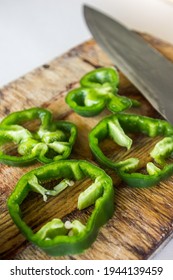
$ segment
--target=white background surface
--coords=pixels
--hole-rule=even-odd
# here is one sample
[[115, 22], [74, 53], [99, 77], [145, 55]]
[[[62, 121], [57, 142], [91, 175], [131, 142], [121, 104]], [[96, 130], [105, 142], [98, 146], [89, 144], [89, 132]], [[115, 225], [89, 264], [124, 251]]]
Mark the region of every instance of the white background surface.
[[[105, 12], [130, 27], [139, 31], [147, 32], [167, 41], [173, 43], [173, 4], [168, 0], [84, 0], [0, 0], [0, 87], [12, 81], [36, 67], [65, 52], [72, 47], [90, 38], [91, 36], [84, 22], [82, 11], [82, 4], [87, 3]], [[154, 259], [173, 259], [173, 241], [172, 241], [156, 255]]]

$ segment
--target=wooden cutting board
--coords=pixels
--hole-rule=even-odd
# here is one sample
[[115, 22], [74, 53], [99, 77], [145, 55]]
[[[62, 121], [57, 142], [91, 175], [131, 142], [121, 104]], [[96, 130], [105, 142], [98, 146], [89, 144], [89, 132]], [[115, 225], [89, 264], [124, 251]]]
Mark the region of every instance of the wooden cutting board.
[[[133, 189], [122, 183], [113, 171], [107, 170], [108, 174], [112, 176], [115, 189], [115, 212], [113, 217], [100, 231], [97, 239], [91, 247], [82, 254], [57, 258], [52, 259], [147, 259], [170, 235], [173, 229], [173, 177], [149, 189]], [[11, 83], [0, 90], [0, 119], [12, 112], [36, 106], [40, 106], [48, 109], [53, 112], [54, 119], [60, 119], [72, 121], [78, 126], [78, 138], [72, 154], [70, 158], [85, 159], [90, 161], [94, 161], [88, 145], [88, 133], [93, 126], [109, 112], [105, 110], [101, 115], [91, 118], [84, 118], [76, 114], [65, 104], [64, 97], [69, 90], [78, 86], [79, 79], [87, 72], [102, 66], [111, 66], [112, 63], [95, 42], [91, 40], [71, 50], [62, 56], [44, 65], [14, 82]], [[22, 235], [12, 221], [7, 210], [6, 201], [21, 175], [41, 164], [36, 164], [26, 168], [9, 167], [4, 165], [0, 165], [0, 259], [51, 259], [48, 255], [27, 241]], [[86, 182], [77, 185], [75, 191], [71, 189], [66, 190], [56, 198], [52, 198], [46, 203], [37, 197], [33, 196], [29, 197], [22, 206], [22, 210], [26, 221], [35, 230], [37, 229], [47, 221], [55, 217], [62, 217], [67, 215], [70, 219], [77, 217], [86, 220], [92, 209], [91, 207], [81, 213], [76, 209], [77, 195], [83, 188], [86, 188]], [[136, 88], [120, 73], [120, 94], [135, 98], [142, 102], [141, 108], [129, 110], [132, 112], [154, 117], [159, 117], [158, 114], [142, 96]], [[149, 158], [149, 152], [158, 139], [152, 139], [142, 136], [137, 136], [133, 146], [128, 156], [139, 157], [144, 167]], [[173, 46], [144, 34], [143, 37], [166, 56], [173, 61]], [[123, 149], [114, 149], [114, 145], [106, 140], [102, 147], [106, 154], [114, 159], [127, 157], [127, 152]]]

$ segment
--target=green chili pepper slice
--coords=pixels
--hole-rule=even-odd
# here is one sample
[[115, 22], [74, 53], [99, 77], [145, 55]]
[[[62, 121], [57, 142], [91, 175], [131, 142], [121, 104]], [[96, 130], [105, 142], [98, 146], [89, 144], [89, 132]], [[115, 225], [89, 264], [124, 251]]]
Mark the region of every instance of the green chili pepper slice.
[[[137, 115], [129, 114], [115, 114], [107, 117], [99, 122], [92, 130], [89, 135], [89, 144], [92, 151], [98, 161], [102, 164], [106, 166], [115, 170], [119, 175], [129, 186], [134, 187], [149, 187], [155, 185], [161, 181], [167, 178], [173, 174], [173, 164], [166, 164], [165, 159], [173, 154], [173, 126], [166, 121]], [[114, 142], [123, 147], [130, 149], [132, 144], [132, 139], [125, 134], [128, 132], [136, 133], [140, 132], [150, 137], [154, 137], [159, 135], [165, 137], [160, 141], [158, 142], [150, 153], [151, 157], [152, 157], [154, 162], [149, 162], [146, 167], [148, 174], [143, 174], [135, 171], [139, 168], [139, 158], [131, 158], [118, 162], [114, 162], [104, 155], [104, 154], [98, 144], [104, 139], [109, 138], [113, 139]]]
[[[31, 163], [36, 160], [39, 160], [40, 162], [47, 163], [58, 160], [67, 158], [70, 155], [72, 148], [77, 136], [77, 129], [75, 125], [69, 122], [63, 121], [53, 121], [51, 112], [45, 109], [39, 108], [33, 108], [21, 111], [12, 113], [2, 120], [0, 124], [0, 162], [10, 165], [20, 166]], [[36, 132], [31, 132], [23, 126], [26, 122], [37, 120], [41, 121], [39, 127]], [[12, 143], [17, 145], [17, 151], [19, 156], [7, 154], [4, 148], [4, 144], [8, 144]]]
[[[114, 192], [111, 178], [100, 168], [86, 161], [80, 160], [64, 160], [52, 163], [33, 170], [24, 175], [19, 181], [8, 200], [8, 206], [9, 212], [14, 222], [28, 240], [32, 242], [49, 254], [53, 256], [57, 256], [71, 254], [77, 254], [88, 248], [95, 240], [100, 227], [104, 225], [112, 216], [114, 211]], [[94, 208], [86, 224], [82, 224], [80, 220], [69, 221], [67, 220], [63, 222], [60, 218], [56, 218], [44, 225], [35, 234], [32, 230], [25, 222], [22, 217], [20, 206], [23, 201], [27, 196], [29, 192], [36, 192], [42, 195], [46, 204], [48, 197], [57, 195], [70, 185], [73, 186], [74, 182], [75, 181], [90, 177], [94, 182], [85, 190], [81, 192], [78, 198], [77, 208], [80, 210], [84, 209], [89, 206], [94, 205]], [[50, 180], [61, 179], [63, 180], [51, 190], [44, 188], [42, 185], [45, 181]]]
[[80, 88], [72, 90], [67, 94], [66, 99], [66, 103], [77, 113], [85, 117], [89, 117], [97, 115], [105, 108], [115, 113], [120, 112], [132, 106], [137, 106], [141, 104], [137, 101], [123, 96], [118, 95], [119, 78], [118, 73], [115, 69], [111, 68], [100, 68], [87, 73], [80, 81]]

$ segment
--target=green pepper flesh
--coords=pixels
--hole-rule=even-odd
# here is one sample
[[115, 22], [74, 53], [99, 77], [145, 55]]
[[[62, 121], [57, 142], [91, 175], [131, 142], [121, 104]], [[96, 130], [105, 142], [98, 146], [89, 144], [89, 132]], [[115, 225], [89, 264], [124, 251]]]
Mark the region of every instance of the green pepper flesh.
[[[100, 227], [106, 223], [112, 216], [114, 211], [114, 193], [111, 179], [103, 170], [92, 164], [86, 161], [68, 160], [63, 160], [40, 167], [29, 172], [22, 177], [8, 200], [8, 206], [9, 212], [14, 222], [25, 236], [29, 240], [41, 248], [47, 253], [53, 256], [57, 256], [71, 254], [77, 254], [88, 248], [95, 240]], [[29, 192], [33, 191], [41, 194], [46, 204], [48, 196], [56, 195], [70, 185], [73, 186], [74, 181], [90, 177], [94, 181], [93, 184], [81, 193], [78, 198], [78, 203], [77, 207], [81, 210], [89, 206], [94, 205], [94, 208], [85, 226], [78, 220], [62, 222], [60, 218], [56, 218], [44, 225], [35, 234], [32, 230], [23, 220], [20, 209], [20, 205], [27, 196]], [[48, 190], [42, 187], [42, 182], [52, 179], [60, 179], [64, 179], [52, 190]]]
[[[137, 115], [121, 114], [115, 114], [107, 117], [99, 122], [92, 130], [89, 135], [89, 141], [90, 147], [97, 160], [102, 164], [106, 166], [115, 170], [122, 179], [124, 181], [131, 187], [149, 187], [158, 184], [162, 180], [166, 179], [173, 174], [173, 164], [166, 164], [165, 159], [173, 155], [173, 126], [166, 121]], [[136, 133], [140, 132], [150, 137], [154, 137], [159, 135], [164, 137], [162, 140], [158, 142], [150, 153], [151, 157], [152, 157], [154, 162], [148, 163], [146, 167], [148, 174], [137, 173], [136, 171], [139, 167], [139, 159], [135, 158], [130, 158], [118, 162], [114, 162], [104, 155], [104, 154], [99, 146], [99, 144], [103, 139], [108, 138], [112, 138], [117, 144], [126, 148], [129, 150], [132, 144], [132, 140], [124, 133], [128, 133], [126, 132]], [[157, 164], [161, 164], [161, 168], [158, 167]]]
[[[40, 108], [32, 108], [26, 110], [13, 113], [8, 116], [4, 118], [0, 124], [0, 162], [4, 163], [9, 165], [20, 166], [26, 165], [38, 160], [43, 163], [48, 163], [62, 159], [66, 158], [70, 155], [72, 148], [77, 136], [77, 129], [75, 125], [69, 122], [65, 121], [52, 121], [52, 114], [48, 110]], [[41, 124], [35, 132], [30, 131], [23, 126], [26, 123], [30, 121], [35, 121], [39, 120]], [[4, 144], [8, 144], [12, 143], [17, 146], [17, 151], [19, 155], [13, 155], [7, 154], [4, 148]]]

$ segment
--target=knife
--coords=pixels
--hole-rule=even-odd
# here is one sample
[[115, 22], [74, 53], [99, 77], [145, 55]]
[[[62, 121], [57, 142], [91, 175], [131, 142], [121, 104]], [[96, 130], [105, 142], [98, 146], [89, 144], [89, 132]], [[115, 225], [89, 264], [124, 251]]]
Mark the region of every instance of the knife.
[[173, 63], [171, 62], [149, 44], [141, 37], [118, 22], [99, 11], [85, 5], [84, 8], [84, 16], [89, 29], [91, 32], [94, 38], [110, 57], [115, 65], [118, 67], [139, 90], [159, 113], [170, 122], [173, 124]]

